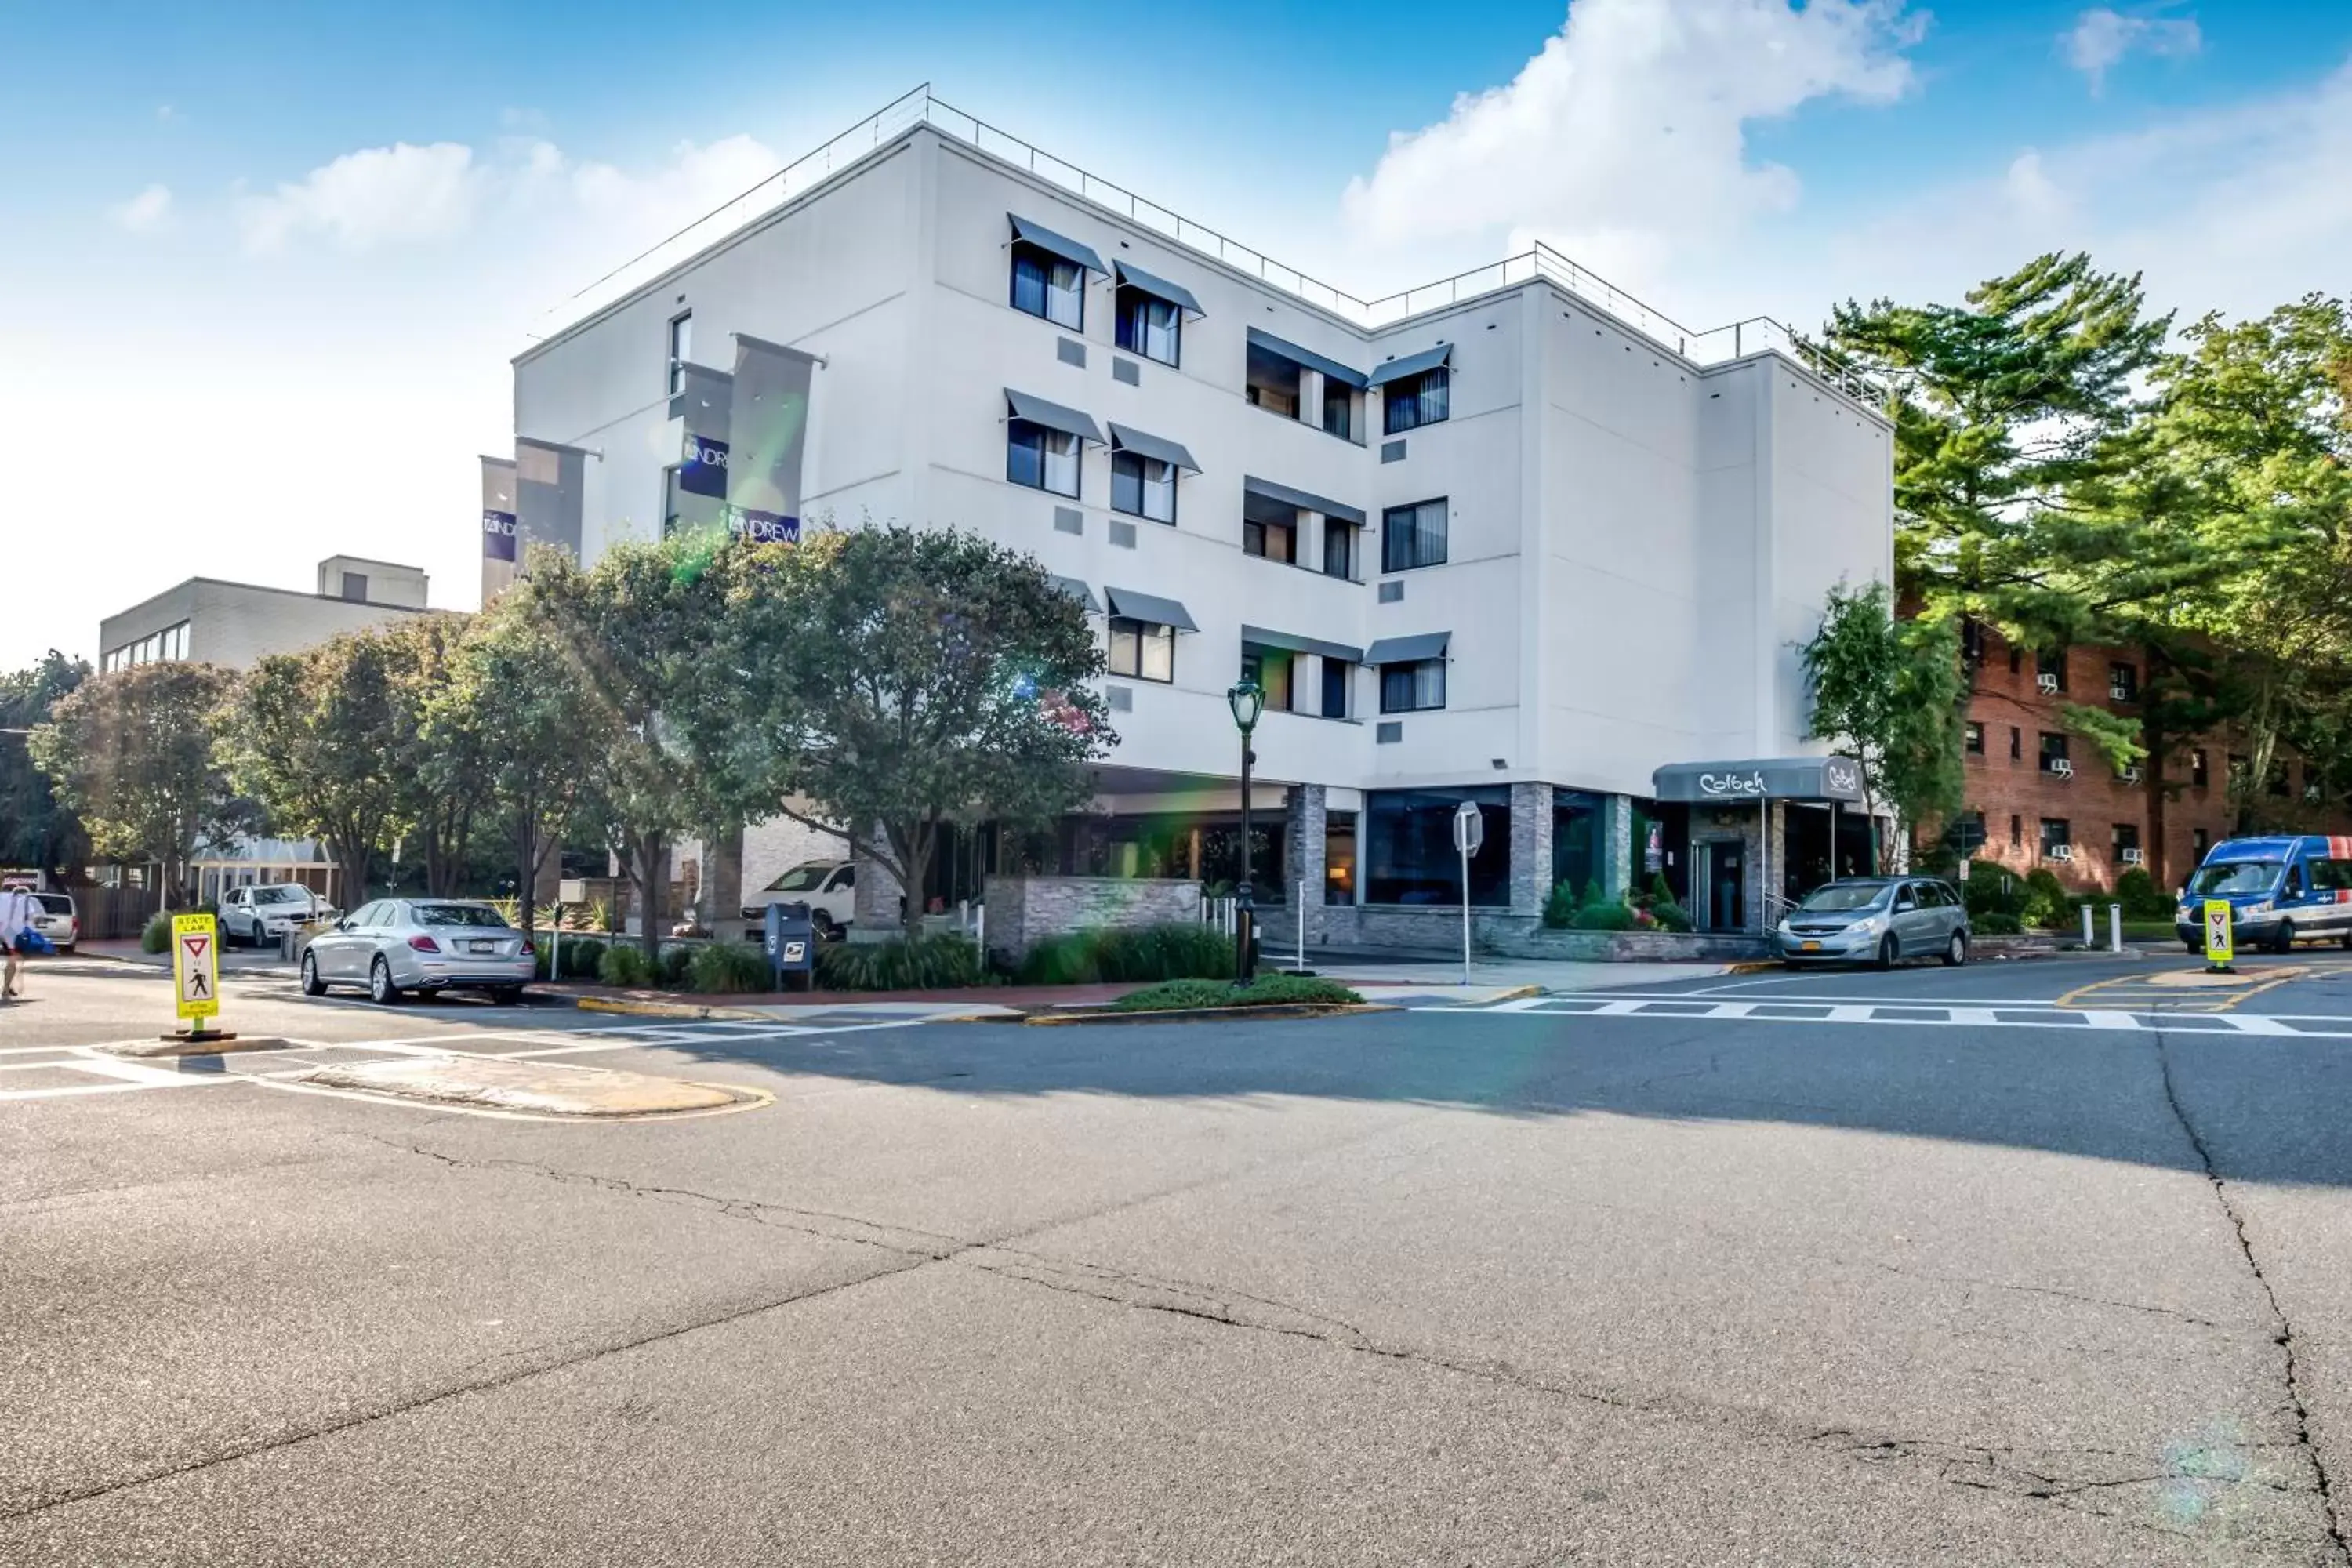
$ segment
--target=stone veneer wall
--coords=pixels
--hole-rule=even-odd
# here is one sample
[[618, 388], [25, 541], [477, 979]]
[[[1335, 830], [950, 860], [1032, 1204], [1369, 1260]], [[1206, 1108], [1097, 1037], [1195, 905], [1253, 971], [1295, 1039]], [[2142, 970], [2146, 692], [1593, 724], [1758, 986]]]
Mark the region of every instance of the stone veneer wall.
[[1197, 879], [1042, 876], [990, 876], [985, 879], [986, 940], [991, 953], [1015, 962], [1041, 939], [1074, 931], [1104, 927], [1132, 929], [1168, 923], [1196, 922], [1202, 918], [1202, 888]]
[[[1670, 961], [1729, 962], [1765, 956], [1764, 939], [1753, 933], [1581, 932], [1545, 929], [1538, 918], [1474, 907], [1471, 914], [1473, 954], [1522, 958], [1588, 961]], [[1461, 943], [1460, 907], [1332, 906], [1321, 912], [1326, 942], [1333, 945], [1406, 948], [1456, 954]]]

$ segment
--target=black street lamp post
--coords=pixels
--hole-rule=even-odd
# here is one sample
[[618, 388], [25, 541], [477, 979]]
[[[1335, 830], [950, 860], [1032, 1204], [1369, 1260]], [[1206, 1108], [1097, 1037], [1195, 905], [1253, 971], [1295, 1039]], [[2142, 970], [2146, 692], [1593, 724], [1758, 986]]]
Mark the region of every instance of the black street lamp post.
[[1245, 676], [1227, 691], [1229, 707], [1242, 737], [1240, 833], [1241, 837], [1241, 869], [1236, 893], [1236, 984], [1248, 985], [1254, 978], [1255, 942], [1252, 873], [1251, 769], [1255, 759], [1250, 738], [1263, 708], [1264, 693], [1255, 680]]

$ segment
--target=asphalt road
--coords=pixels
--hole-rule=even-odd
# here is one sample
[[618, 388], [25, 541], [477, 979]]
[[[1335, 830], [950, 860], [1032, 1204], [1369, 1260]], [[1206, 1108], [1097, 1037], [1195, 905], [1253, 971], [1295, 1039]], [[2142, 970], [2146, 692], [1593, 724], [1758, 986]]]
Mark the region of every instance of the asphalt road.
[[[306, 1003], [281, 982], [229, 982], [229, 1026], [306, 1041], [307, 1049], [108, 1082], [63, 1048], [154, 1032], [167, 1003], [161, 978], [101, 964], [48, 964], [0, 1032], [0, 1563], [149, 1564], [1656, 1563], [2343, 1564], [2352, 1461], [2352, 969], [2313, 954], [2228, 993], [2149, 980], [2183, 963], [2047, 963], [1732, 979], [1451, 1010], [1284, 1023], [1062, 1028], [626, 1024], [563, 1010]], [[421, 1046], [595, 1063], [769, 1090], [763, 1109], [669, 1122], [567, 1125], [289, 1092], [269, 1063]]]

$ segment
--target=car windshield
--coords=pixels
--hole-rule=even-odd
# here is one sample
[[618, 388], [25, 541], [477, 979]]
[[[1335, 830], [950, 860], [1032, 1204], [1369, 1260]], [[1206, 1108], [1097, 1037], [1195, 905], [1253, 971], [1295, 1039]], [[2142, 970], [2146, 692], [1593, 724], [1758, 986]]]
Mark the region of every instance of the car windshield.
[[765, 890], [772, 892], [789, 892], [816, 890], [834, 868], [822, 864], [812, 864], [797, 867], [784, 873], [770, 884]]
[[473, 927], [495, 929], [510, 929], [506, 921], [496, 910], [489, 907], [466, 904], [420, 904], [413, 906], [415, 921], [420, 925]]
[[291, 903], [307, 901], [307, 894], [300, 889], [282, 887], [257, 889], [252, 895], [252, 901], [257, 904], [270, 904]]
[[1798, 907], [1804, 911], [1832, 912], [1855, 910], [1869, 907], [1881, 900], [1888, 891], [1888, 885], [1870, 883], [1833, 883], [1816, 889]]
[[2277, 879], [2281, 863], [2274, 861], [2253, 860], [2238, 860], [2209, 864], [2197, 871], [2189, 883], [2189, 893], [2199, 896], [2223, 896], [2266, 892]]

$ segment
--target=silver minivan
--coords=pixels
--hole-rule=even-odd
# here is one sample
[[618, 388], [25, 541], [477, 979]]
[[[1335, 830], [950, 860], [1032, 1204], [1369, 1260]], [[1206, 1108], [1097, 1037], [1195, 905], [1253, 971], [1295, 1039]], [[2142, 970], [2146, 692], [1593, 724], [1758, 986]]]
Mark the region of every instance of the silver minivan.
[[1964, 900], [1949, 883], [1926, 878], [1857, 878], [1837, 880], [1814, 889], [1784, 918], [1771, 935], [1775, 955], [1792, 967], [1809, 962], [1867, 962], [1885, 969], [1902, 960], [1935, 956], [1952, 967], [1966, 963], [1971, 934]]

